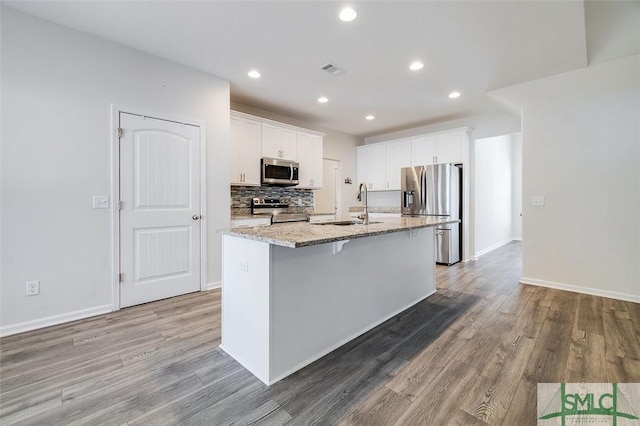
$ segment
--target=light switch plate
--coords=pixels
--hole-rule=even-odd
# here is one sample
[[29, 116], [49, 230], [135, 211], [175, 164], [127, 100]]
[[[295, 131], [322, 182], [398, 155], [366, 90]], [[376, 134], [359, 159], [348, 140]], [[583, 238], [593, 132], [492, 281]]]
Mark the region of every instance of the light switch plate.
[[93, 208], [96, 209], [108, 209], [110, 206], [110, 197], [105, 195], [94, 195], [93, 198]]
[[544, 196], [532, 196], [532, 206], [544, 206], [545, 204], [545, 200]]

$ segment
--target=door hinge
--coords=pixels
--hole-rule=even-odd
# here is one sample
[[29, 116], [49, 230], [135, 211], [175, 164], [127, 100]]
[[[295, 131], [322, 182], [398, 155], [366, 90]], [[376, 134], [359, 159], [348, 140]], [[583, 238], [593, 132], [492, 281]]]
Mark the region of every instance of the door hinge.
[[119, 211], [123, 209], [123, 201], [118, 201], [117, 204], [117, 208]]
[[124, 133], [124, 130], [122, 128], [118, 128], [117, 130], [118, 138], [122, 138]]
[[124, 282], [124, 273], [120, 273], [119, 276], [119, 281], [120, 283]]

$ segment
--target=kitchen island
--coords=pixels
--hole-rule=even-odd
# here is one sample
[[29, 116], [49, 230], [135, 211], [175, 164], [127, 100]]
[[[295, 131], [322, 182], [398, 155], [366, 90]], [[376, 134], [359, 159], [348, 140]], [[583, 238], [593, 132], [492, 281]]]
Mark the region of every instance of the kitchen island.
[[221, 348], [269, 386], [429, 296], [435, 292], [434, 226], [458, 220], [401, 217], [345, 226], [328, 224], [289, 223], [253, 228], [237, 228], [223, 232], [222, 338]]

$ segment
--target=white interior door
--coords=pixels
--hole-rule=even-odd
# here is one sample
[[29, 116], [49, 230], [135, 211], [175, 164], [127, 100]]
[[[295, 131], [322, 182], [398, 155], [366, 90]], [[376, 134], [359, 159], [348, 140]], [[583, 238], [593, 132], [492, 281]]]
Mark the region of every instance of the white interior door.
[[124, 113], [120, 113], [120, 198], [122, 205], [120, 212], [120, 306], [125, 307], [200, 290], [200, 127]]
[[339, 183], [340, 177], [339, 161], [328, 159], [323, 159], [323, 184], [321, 189], [314, 191], [314, 196], [315, 204], [314, 208], [316, 212], [323, 213], [334, 213], [338, 218], [341, 214], [341, 196]]

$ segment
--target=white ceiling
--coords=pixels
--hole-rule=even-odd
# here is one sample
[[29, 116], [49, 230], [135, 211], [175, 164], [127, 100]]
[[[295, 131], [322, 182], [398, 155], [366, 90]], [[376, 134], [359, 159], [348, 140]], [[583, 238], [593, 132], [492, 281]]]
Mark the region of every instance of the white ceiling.
[[[353, 23], [343, 23], [336, 16], [344, 3], [328, 1], [2, 1], [3, 5], [230, 80], [232, 100], [358, 136], [368, 136], [408, 127], [499, 110], [500, 106], [484, 94], [490, 90], [587, 66], [585, 6], [581, 1], [383, 1], [351, 2], [360, 15]], [[328, 61], [347, 69], [347, 74], [335, 77], [319, 69]], [[426, 65], [421, 71], [411, 72], [407, 66], [415, 59], [421, 59]], [[254, 81], [246, 76], [252, 67], [260, 70], [262, 78]], [[639, 49], [631, 36], [630, 46], [618, 56]], [[454, 89], [463, 95], [454, 101], [446, 96]], [[601, 13], [593, 8], [589, 18], [595, 22]], [[318, 96], [328, 96], [329, 103], [317, 103]], [[366, 114], [375, 114], [376, 120], [365, 121]], [[596, 43], [605, 36], [595, 34]], [[609, 26], [613, 18], [607, 14]]]

